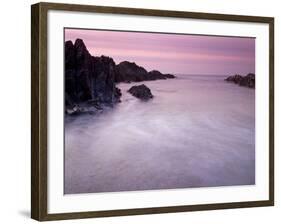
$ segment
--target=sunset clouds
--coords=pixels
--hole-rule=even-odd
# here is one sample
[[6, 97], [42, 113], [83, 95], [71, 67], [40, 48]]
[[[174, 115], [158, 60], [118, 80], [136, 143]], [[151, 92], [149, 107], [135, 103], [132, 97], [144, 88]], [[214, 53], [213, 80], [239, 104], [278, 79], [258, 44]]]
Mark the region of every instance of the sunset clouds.
[[227, 75], [235, 73], [245, 74], [251, 72], [255, 73], [255, 38], [224, 37], [189, 35], [162, 34], [150, 33], [128, 32], [107, 31], [74, 29], [65, 29], [65, 41], [70, 40], [74, 41], [78, 38], [82, 39], [92, 55], [97, 56], [104, 55], [112, 57], [116, 63], [126, 60], [135, 62], [148, 70], [157, 69], [164, 73], [185, 74], [210, 74]]

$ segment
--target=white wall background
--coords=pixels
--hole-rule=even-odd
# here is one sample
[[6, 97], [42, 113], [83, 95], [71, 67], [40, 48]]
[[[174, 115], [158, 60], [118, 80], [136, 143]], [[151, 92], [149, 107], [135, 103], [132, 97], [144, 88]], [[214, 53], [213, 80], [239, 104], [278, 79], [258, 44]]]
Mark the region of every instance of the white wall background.
[[[1, 149], [0, 164], [0, 175], [1, 179], [0, 190], [0, 223], [37, 223], [29, 218], [30, 214], [30, 40], [30, 5], [37, 2], [29, 0], [2, 1], [0, 17], [1, 28], [0, 41], [0, 125], [1, 134], [0, 139]], [[275, 115], [275, 132], [276, 190], [276, 207], [237, 209], [169, 214], [137, 216], [94, 219], [61, 221], [51, 223], [95, 223], [99, 224], [116, 223], [124, 224], [129, 223], [192, 223], [196, 224], [221, 223], [280, 223], [281, 215], [280, 189], [281, 181], [280, 176], [281, 162], [279, 149], [281, 145], [280, 136], [281, 121], [279, 115], [281, 111], [280, 97], [281, 93], [280, 86], [280, 65], [277, 63], [280, 59], [281, 18], [279, 1], [275, 0], [252, 1], [248, 0], [230, 0], [226, 1], [216, 0], [176, 0], [170, 1], [152, 0], [148, 1], [142, 0], [73, 0], [55, 0], [59, 2], [115, 6], [149, 8], [172, 10], [197, 11], [207, 12], [264, 16], [275, 16], [275, 89]]]

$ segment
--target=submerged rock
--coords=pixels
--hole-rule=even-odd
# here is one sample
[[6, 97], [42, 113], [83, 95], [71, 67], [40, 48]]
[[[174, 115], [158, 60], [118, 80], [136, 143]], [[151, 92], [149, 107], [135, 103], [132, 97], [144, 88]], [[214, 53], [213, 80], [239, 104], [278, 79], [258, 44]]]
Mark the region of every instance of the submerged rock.
[[74, 107], [67, 107], [65, 112], [67, 113], [65, 114], [72, 115], [76, 115], [80, 113], [81, 111], [80, 107], [76, 105], [72, 106]]
[[133, 86], [127, 91], [137, 98], [138, 98], [142, 100], [148, 100], [152, 98], [153, 98], [153, 96], [150, 90], [146, 85], [142, 84], [143, 85]]
[[249, 75], [243, 76], [237, 74], [232, 76], [227, 77], [225, 80], [225, 81], [232, 82], [241, 86], [245, 86], [251, 88], [255, 88], [255, 74], [251, 73], [247, 74]]

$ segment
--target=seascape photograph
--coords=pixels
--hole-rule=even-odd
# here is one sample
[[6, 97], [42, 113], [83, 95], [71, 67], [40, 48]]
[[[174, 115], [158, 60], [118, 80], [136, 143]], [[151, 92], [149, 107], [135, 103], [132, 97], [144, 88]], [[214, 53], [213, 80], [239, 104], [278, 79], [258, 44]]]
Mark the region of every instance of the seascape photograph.
[[70, 28], [64, 28], [64, 35], [64, 190], [64, 194], [98, 193], [192, 188], [255, 185], [255, 37], [216, 36], [189, 34], [157, 33]]

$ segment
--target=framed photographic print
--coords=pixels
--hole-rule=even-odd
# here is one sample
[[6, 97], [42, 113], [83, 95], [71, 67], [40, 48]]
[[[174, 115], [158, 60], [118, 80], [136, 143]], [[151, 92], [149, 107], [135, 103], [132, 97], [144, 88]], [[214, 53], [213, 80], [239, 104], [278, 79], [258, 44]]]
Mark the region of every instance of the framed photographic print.
[[32, 4], [32, 67], [32, 218], [42, 221], [51, 220], [131, 215], [266, 206], [274, 205], [274, 18], [264, 17], [126, 8], [48, 3]]

